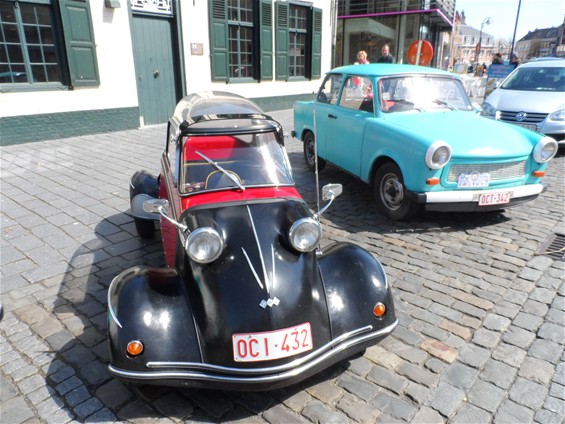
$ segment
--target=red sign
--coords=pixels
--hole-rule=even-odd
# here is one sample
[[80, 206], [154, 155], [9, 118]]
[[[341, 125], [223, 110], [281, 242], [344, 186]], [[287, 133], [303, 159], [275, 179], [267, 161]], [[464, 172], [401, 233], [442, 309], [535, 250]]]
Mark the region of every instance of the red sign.
[[416, 64], [420, 65], [425, 66], [429, 65], [433, 57], [434, 52], [433, 47], [428, 41], [424, 40], [418, 40], [413, 42], [410, 46], [408, 50], [408, 62], [411, 64]]

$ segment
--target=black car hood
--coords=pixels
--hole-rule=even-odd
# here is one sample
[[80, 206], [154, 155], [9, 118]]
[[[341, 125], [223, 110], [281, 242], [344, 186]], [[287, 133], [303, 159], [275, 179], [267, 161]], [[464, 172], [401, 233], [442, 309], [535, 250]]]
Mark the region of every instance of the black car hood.
[[[190, 260], [185, 253], [180, 268], [186, 282], [200, 344], [203, 362], [221, 366], [254, 367], [256, 363], [236, 363], [233, 358], [232, 334], [274, 331], [305, 323], [311, 324], [314, 349], [331, 341], [330, 328], [325, 295], [315, 252], [299, 253], [290, 246], [286, 236], [291, 224], [301, 217], [312, 216], [304, 202], [293, 200], [281, 199], [242, 204], [223, 205], [189, 210], [183, 220], [191, 229], [207, 226], [215, 228], [225, 239], [225, 247], [220, 257], [210, 264], [199, 264]], [[269, 366], [279, 365], [295, 360], [296, 356], [270, 361]]]

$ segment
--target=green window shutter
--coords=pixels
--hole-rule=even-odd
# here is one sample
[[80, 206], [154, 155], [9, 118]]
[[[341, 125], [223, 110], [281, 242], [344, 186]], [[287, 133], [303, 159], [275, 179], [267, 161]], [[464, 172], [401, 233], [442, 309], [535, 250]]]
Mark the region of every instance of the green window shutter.
[[88, 0], [59, 0], [60, 11], [64, 34], [65, 44], [69, 69], [71, 85], [76, 87], [87, 86], [96, 86], [100, 84], [96, 54], [96, 49], [89, 5]]
[[288, 53], [289, 45], [289, 7], [288, 3], [276, 1], [275, 5], [276, 9], [276, 24], [275, 28], [276, 34], [276, 47], [275, 51], [276, 59], [276, 80], [289, 80], [289, 51]]
[[229, 53], [228, 46], [228, 33], [227, 10], [227, 5], [226, 0], [209, 0], [210, 13], [211, 65], [212, 81], [229, 81], [228, 70], [228, 57]]
[[272, 80], [273, 76], [273, 43], [272, 39], [273, 33], [272, 14], [272, 4], [271, 0], [260, 0], [259, 6], [260, 10], [260, 34], [259, 38], [260, 50], [260, 80]]
[[310, 79], [316, 79], [320, 78], [321, 74], [321, 56], [322, 34], [322, 10], [317, 8], [313, 8], [312, 31], [312, 39], [311, 62], [311, 68]]

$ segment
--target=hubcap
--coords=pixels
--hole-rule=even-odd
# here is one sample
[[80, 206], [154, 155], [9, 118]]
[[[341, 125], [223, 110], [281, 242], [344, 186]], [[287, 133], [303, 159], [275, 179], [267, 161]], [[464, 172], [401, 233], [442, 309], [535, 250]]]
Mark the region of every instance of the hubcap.
[[396, 175], [392, 174], [387, 174], [383, 179], [381, 186], [381, 198], [384, 204], [388, 209], [393, 210], [397, 210], [402, 205], [403, 197], [403, 188], [402, 184], [398, 179]]

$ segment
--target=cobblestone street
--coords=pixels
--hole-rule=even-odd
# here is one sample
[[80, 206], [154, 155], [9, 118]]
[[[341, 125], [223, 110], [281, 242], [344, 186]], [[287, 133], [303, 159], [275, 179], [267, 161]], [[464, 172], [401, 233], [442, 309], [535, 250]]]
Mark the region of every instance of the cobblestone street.
[[[540, 250], [554, 233], [565, 234], [565, 158], [562, 154], [551, 161], [544, 181], [550, 188], [533, 202], [497, 213], [422, 213], [410, 222], [398, 223], [377, 214], [371, 188], [329, 165], [320, 174], [321, 183], [343, 183], [344, 192], [323, 216], [324, 243], [347, 239], [371, 251], [383, 263], [393, 290], [400, 323], [392, 335], [360, 356], [343, 362], [298, 385], [279, 390], [259, 393], [171, 389], [156, 387], [143, 389], [143, 396], [112, 377], [108, 371], [106, 291], [114, 275], [134, 265], [164, 266], [160, 240], [144, 241], [137, 237], [132, 218], [128, 215], [130, 175], [141, 168], [157, 174], [165, 141], [165, 124], [128, 131], [1, 147], [1, 300], [5, 314], [0, 324], [0, 423], [132, 422], [137, 423], [204, 422], [286, 423], [307, 422], [334, 423], [356, 422], [479, 423], [564, 423], [565, 408], [565, 261]], [[287, 147], [298, 189], [313, 209], [316, 205], [314, 175], [305, 168], [301, 143], [291, 138], [292, 109], [270, 113], [285, 127]]]

